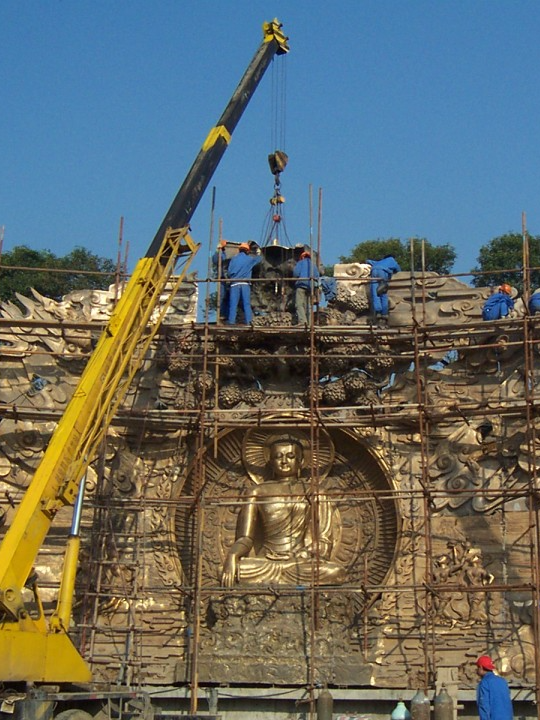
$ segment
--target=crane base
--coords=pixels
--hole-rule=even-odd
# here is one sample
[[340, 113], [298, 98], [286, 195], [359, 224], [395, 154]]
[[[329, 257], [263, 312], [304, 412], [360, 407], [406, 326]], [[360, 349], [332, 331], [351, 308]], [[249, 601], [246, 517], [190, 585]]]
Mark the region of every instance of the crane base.
[[12, 629], [0, 628], [0, 658], [2, 658], [0, 680], [5, 681], [48, 682], [91, 682], [92, 675], [89, 667], [78, 652], [67, 635], [61, 633], [46, 635], [40, 633], [16, 629]]

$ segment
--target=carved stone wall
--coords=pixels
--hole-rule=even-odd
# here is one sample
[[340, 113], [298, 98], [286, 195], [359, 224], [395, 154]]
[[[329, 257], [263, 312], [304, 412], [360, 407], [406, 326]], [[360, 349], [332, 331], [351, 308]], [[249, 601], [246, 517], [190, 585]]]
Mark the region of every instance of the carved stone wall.
[[[472, 659], [489, 652], [514, 685], [534, 684], [535, 642], [532, 612], [538, 596], [534, 575], [534, 469], [537, 463], [534, 414], [526, 415], [531, 393], [524, 382], [523, 324], [521, 318], [481, 325], [481, 304], [490, 291], [431, 274], [414, 281], [404, 272], [393, 277], [390, 289], [390, 326], [386, 331], [370, 327], [365, 274], [354, 266], [336, 266], [337, 298], [319, 311], [315, 347], [304, 329], [294, 329], [289, 311], [256, 316], [252, 331], [179, 325], [189, 299], [165, 327], [109, 433], [107, 446], [91, 467], [83, 520], [84, 539], [74, 616], [74, 637], [92, 664], [96, 681], [164, 684], [189, 681], [196, 661], [200, 682], [299, 685], [316, 682], [347, 686], [416, 687], [446, 671], [464, 688], [475, 685]], [[98, 336], [92, 325], [66, 329], [49, 321], [102, 322], [108, 311], [96, 295], [81, 294], [58, 303], [38, 297], [2, 306], [2, 316], [12, 322], [0, 331], [0, 515], [6, 528]], [[259, 481], [245, 451], [245, 436], [259, 432], [258, 441], [291, 429], [303, 435], [313, 454], [325, 436], [334, 450], [330, 461], [314, 473], [304, 473], [306, 501], [331, 504], [336, 527], [329, 561], [344, 570], [346, 579], [314, 588], [286, 583], [223, 587], [221, 575], [226, 556], [234, 543], [239, 513]], [[49, 610], [56, 594], [70, 512], [62, 511], [36, 566]], [[316, 553], [309, 558], [316, 572], [322, 558]], [[16, 326], [24, 318], [43, 322], [27, 326]], [[413, 335], [412, 314], [423, 331]]]

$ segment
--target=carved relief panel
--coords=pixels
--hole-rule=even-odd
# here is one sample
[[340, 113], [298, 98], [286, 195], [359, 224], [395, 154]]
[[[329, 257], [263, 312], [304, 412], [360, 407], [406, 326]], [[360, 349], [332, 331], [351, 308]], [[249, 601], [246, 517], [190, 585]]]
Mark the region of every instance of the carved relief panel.
[[[195, 582], [196, 562], [200, 561], [203, 625], [199, 658], [200, 678], [226, 680], [233, 665], [237, 682], [275, 682], [278, 671], [283, 682], [302, 683], [312, 662], [317, 676], [335, 682], [352, 682], [352, 674], [368, 683], [371, 671], [358, 647], [358, 619], [373, 599], [362, 591], [362, 585], [382, 585], [392, 565], [399, 539], [399, 513], [386, 467], [373, 451], [350, 434], [342, 431], [319, 432], [313, 449], [308, 426], [301, 427], [302, 417], [294, 424], [225, 432], [220, 436], [215, 456], [209, 446], [203, 466], [196, 460], [181, 495], [188, 498], [200, 494], [202, 526], [197, 534], [191, 506], [181, 499], [176, 510], [174, 532], [187, 584]], [[316, 601], [317, 632], [309, 633], [310, 607]], [[187, 668], [181, 661], [176, 672], [180, 681]], [[194, 545], [202, 540], [200, 557]], [[316, 599], [308, 588], [316, 585]]]

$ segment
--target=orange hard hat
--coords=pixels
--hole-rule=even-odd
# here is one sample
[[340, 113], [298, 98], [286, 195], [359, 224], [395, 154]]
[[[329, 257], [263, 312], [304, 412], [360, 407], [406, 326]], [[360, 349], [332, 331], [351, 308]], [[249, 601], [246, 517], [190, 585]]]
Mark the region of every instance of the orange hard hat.
[[239, 246], [239, 250], [245, 250], [248, 252], [250, 251], [250, 247], [248, 243], [241, 243]]
[[476, 662], [477, 667], [482, 668], [486, 670], [491, 671], [495, 669], [492, 659], [489, 656], [485, 655], [479, 657]]
[[311, 255], [309, 251], [305, 251], [301, 253], [300, 258], [300, 259], [309, 258], [311, 257]]
[[505, 283], [504, 283], [499, 287], [500, 291], [509, 295], [513, 294], [512, 293], [512, 288], [509, 284]]

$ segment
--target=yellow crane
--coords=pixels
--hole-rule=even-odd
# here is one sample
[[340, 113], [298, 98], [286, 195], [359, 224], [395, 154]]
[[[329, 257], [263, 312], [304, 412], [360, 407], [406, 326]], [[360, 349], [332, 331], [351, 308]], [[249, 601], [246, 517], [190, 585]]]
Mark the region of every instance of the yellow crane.
[[[141, 363], [178, 286], [184, 278], [198, 247], [189, 234], [189, 222], [230, 141], [232, 133], [256, 88], [274, 56], [288, 52], [288, 43], [277, 19], [263, 24], [263, 40], [218, 122], [211, 130], [144, 257], [140, 259], [82, 375], [71, 400], [55, 431], [0, 547], [0, 681], [53, 682], [87, 682], [91, 680], [90, 668], [72, 643], [68, 635], [79, 549], [79, 524], [86, 468], [92, 461], [112, 419]], [[67, 505], [75, 505], [71, 531], [64, 558], [64, 569], [56, 608], [50, 619], [45, 617], [33, 566], [58, 510]], [[37, 614], [25, 599], [24, 586], [32, 588]], [[175, 284], [171, 292], [167, 286], [176, 269]], [[166, 304], [158, 306], [159, 298], [167, 294]], [[158, 307], [158, 318], [150, 320]]]

